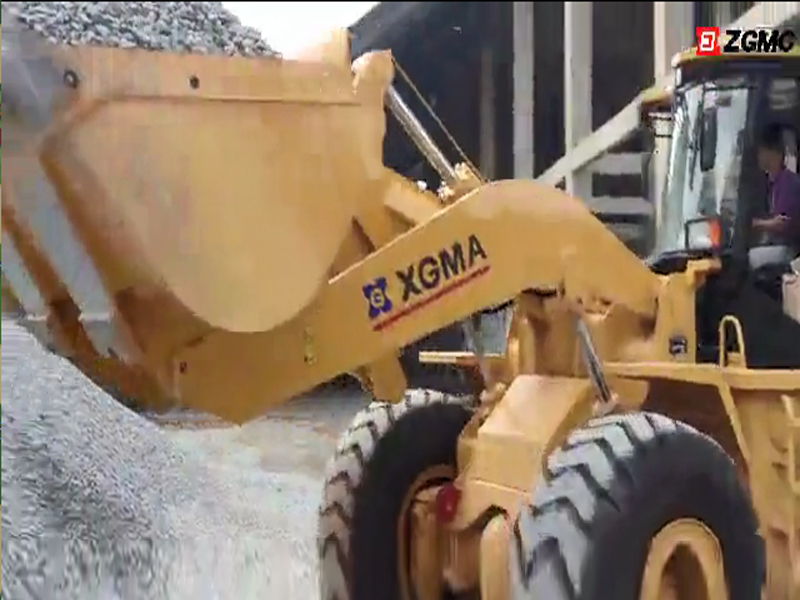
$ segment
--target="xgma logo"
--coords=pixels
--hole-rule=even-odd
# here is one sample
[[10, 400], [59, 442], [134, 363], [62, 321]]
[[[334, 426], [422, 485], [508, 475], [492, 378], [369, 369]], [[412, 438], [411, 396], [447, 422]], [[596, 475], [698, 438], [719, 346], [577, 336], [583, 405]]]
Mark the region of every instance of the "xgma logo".
[[697, 37], [697, 47], [696, 54], [700, 56], [708, 56], [732, 53], [773, 53], [788, 52], [792, 50], [797, 40], [795, 32], [789, 29], [783, 30], [753, 29], [749, 30], [731, 29], [726, 30], [724, 38], [720, 36], [720, 29], [716, 27], [698, 27], [696, 31]]

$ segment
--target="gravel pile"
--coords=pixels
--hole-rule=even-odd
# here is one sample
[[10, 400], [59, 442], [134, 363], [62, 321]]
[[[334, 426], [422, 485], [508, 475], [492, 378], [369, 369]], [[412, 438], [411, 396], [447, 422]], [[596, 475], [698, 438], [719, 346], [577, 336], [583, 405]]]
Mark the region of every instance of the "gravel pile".
[[[308, 501], [316, 502], [318, 491], [315, 481], [288, 474], [280, 476], [259, 469], [254, 455], [252, 469], [219, 469], [188, 439], [178, 439], [118, 404], [90, 382], [68, 362], [45, 351], [32, 337], [19, 327], [4, 320], [2, 328], [2, 535], [0, 539], [0, 570], [3, 599], [193, 600], [265, 598], [315, 598], [316, 592], [312, 522]], [[3, 22], [11, 15], [50, 42], [253, 56], [277, 55], [255, 30], [243, 26], [217, 2], [4, 2]]]
[[277, 54], [262, 38], [257, 30], [245, 26], [218, 2], [3, 2], [3, 9], [52, 43], [85, 44], [130, 48], [137, 47], [148, 49], [253, 56], [273, 56]]
[[183, 441], [119, 405], [92, 384], [68, 362], [47, 352], [18, 326], [4, 321], [2, 331], [2, 511], [0, 554], [3, 599], [189, 600], [316, 597], [312, 507], [320, 493], [316, 481], [291, 474], [276, 476], [258, 468], [258, 455], [244, 447], [237, 447], [236, 468], [215, 467], [207, 452], [191, 445], [192, 436], [185, 432]]

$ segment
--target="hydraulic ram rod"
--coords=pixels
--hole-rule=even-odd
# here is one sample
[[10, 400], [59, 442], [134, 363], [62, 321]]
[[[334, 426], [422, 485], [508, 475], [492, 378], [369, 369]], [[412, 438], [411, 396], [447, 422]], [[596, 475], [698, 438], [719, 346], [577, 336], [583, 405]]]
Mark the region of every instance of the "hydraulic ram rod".
[[[418, 148], [438, 173], [446, 185], [453, 185], [458, 179], [455, 169], [442, 152], [393, 86], [390, 86], [387, 92], [387, 105], [392, 113]], [[481, 315], [477, 313], [462, 321], [461, 325], [467, 340], [471, 345], [477, 358], [481, 374], [485, 381], [489, 382], [489, 370], [485, 360], [484, 341]]]
[[393, 86], [388, 89], [386, 100], [389, 109], [418, 148], [442, 178], [445, 184], [451, 185], [458, 180], [455, 169], [442, 152]]

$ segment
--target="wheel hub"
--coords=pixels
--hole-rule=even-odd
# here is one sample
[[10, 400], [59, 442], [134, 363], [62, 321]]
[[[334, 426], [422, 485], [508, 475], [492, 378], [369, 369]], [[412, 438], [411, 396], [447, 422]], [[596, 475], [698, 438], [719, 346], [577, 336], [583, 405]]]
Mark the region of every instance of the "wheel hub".
[[678, 519], [667, 524], [651, 541], [641, 587], [640, 600], [727, 600], [728, 596], [724, 570], [723, 556], [718, 539], [710, 529], [700, 521], [693, 519]]
[[400, 587], [400, 597], [404, 600], [439, 600], [442, 593], [441, 565], [439, 563], [438, 530], [435, 519], [427, 512], [415, 506], [415, 500], [432, 488], [446, 481], [452, 481], [455, 476], [454, 468], [447, 465], [439, 465], [428, 469], [421, 473], [407, 492], [402, 505], [398, 521], [398, 571]]

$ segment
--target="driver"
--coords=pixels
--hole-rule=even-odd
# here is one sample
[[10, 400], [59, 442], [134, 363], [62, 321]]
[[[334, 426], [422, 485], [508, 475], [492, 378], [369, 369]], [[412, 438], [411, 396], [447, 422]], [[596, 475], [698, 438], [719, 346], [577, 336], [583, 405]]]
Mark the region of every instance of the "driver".
[[768, 179], [769, 214], [766, 218], [754, 220], [753, 224], [755, 228], [768, 233], [775, 243], [788, 248], [793, 258], [800, 253], [800, 176], [784, 167], [784, 149], [781, 125], [774, 123], [766, 126], [760, 137], [757, 156], [759, 167], [766, 172]]

